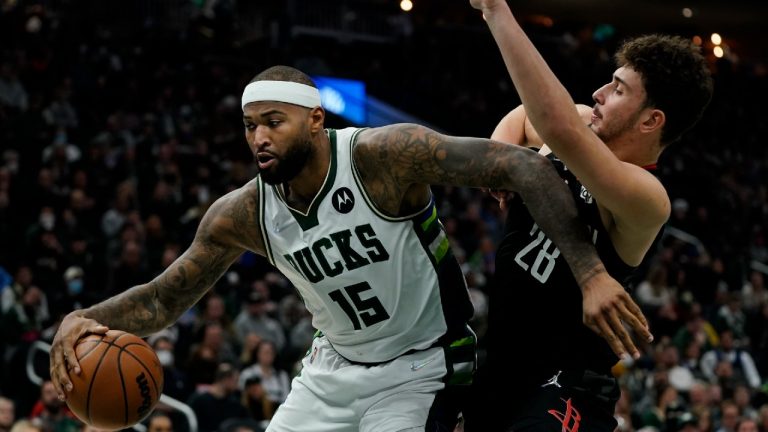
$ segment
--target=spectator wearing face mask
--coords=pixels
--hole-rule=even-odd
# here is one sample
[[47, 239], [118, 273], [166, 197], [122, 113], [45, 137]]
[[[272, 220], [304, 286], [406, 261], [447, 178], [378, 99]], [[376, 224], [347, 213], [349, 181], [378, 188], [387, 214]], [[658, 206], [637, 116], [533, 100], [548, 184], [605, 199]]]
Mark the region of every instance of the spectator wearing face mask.
[[73, 310], [87, 307], [96, 302], [92, 294], [86, 290], [86, 277], [83, 269], [78, 266], [70, 266], [64, 272], [62, 277], [64, 289], [56, 291], [52, 293], [53, 297], [50, 302], [52, 318], [60, 317]]
[[170, 331], [164, 331], [160, 333], [152, 336], [147, 340], [155, 351], [163, 368], [164, 374], [164, 384], [163, 393], [177, 400], [184, 401], [188, 399], [193, 390], [185, 373], [176, 366], [175, 351], [175, 337]]

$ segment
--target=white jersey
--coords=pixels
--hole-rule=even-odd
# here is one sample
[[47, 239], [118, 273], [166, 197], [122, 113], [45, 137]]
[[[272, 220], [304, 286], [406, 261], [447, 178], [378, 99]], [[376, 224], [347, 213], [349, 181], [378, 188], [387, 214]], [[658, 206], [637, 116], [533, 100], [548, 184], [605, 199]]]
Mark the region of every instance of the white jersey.
[[313, 317], [313, 326], [322, 332], [341, 355], [354, 362], [377, 363], [391, 360], [409, 351], [426, 349], [440, 342], [450, 342], [467, 335], [466, 322], [472, 317], [472, 308], [463, 276], [435, 210], [434, 201], [417, 214], [397, 218], [389, 217], [378, 211], [365, 192], [352, 160], [352, 148], [360, 129], [349, 128], [341, 130], [328, 130], [331, 147], [331, 160], [327, 176], [321, 189], [304, 214], [286, 205], [281, 186], [266, 185], [259, 177], [261, 227], [268, 258], [296, 287]]

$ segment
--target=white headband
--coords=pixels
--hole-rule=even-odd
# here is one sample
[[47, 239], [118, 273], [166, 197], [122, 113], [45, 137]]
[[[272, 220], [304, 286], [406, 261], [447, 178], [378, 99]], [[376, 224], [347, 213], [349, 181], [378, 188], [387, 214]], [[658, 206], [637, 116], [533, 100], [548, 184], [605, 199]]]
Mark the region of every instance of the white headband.
[[260, 101], [273, 101], [289, 103], [309, 108], [313, 108], [321, 105], [320, 93], [318, 89], [301, 83], [282, 81], [256, 81], [248, 84], [244, 90], [242, 97], [242, 110], [248, 103]]

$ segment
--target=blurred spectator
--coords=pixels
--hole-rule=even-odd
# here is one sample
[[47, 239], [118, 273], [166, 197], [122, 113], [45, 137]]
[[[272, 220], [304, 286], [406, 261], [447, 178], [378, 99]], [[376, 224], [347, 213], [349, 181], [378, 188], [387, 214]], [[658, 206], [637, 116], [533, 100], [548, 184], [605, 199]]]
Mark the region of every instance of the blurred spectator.
[[197, 415], [199, 431], [216, 431], [221, 423], [230, 418], [243, 418], [248, 416], [246, 409], [235, 396], [238, 389], [238, 370], [229, 363], [220, 363], [215, 370], [214, 382], [203, 391], [192, 395], [187, 403]]
[[761, 432], [768, 432], [768, 404], [767, 404], [760, 407], [758, 414], [758, 425]]
[[760, 306], [759, 310], [753, 315], [749, 321], [748, 330], [751, 350], [755, 355], [755, 360], [758, 370], [762, 376], [768, 375], [768, 302]]
[[33, 278], [33, 274], [30, 267], [26, 265], [21, 265], [16, 271], [15, 275], [12, 279], [11, 284], [3, 288], [1, 295], [1, 302], [0, 315], [5, 313], [17, 304], [19, 300], [28, 287], [32, 285]]
[[147, 421], [147, 432], [173, 432], [173, 426], [171, 418], [167, 415], [161, 412], [157, 411], [151, 415]]
[[50, 432], [43, 428], [39, 421], [32, 421], [25, 419], [21, 419], [15, 423], [11, 429], [11, 432]]
[[743, 349], [737, 346], [731, 330], [723, 330], [720, 334], [720, 347], [705, 353], [702, 357], [701, 364], [701, 368], [706, 377], [713, 383], [727, 384], [732, 388], [739, 384], [747, 384], [750, 388], [755, 389], [759, 388], [762, 382], [751, 355]]
[[660, 386], [655, 389], [656, 393], [656, 399], [655, 404], [649, 407], [641, 414], [640, 419], [642, 426], [650, 426], [658, 429], [662, 429], [666, 428], [667, 421], [670, 413], [677, 409], [680, 404], [680, 399], [677, 390], [671, 386]]
[[739, 342], [745, 340], [746, 334], [746, 316], [742, 308], [741, 297], [740, 292], [729, 292], [726, 296], [726, 303], [721, 306], [717, 311], [716, 328], [721, 331], [727, 329], [731, 331], [735, 340]]
[[63, 278], [64, 290], [54, 293], [51, 303], [51, 316], [57, 319], [76, 309], [80, 309], [89, 306], [95, 302], [95, 298], [91, 297], [86, 290], [85, 283], [85, 275], [83, 269], [75, 266], [71, 266], [64, 271]]
[[109, 295], [116, 295], [134, 286], [146, 283], [151, 278], [143, 258], [143, 249], [140, 243], [133, 240], [129, 240], [123, 244], [121, 255], [119, 259], [113, 268], [111, 274]]
[[0, 432], [9, 432], [15, 421], [15, 404], [12, 400], [2, 396], [0, 396]]
[[245, 299], [245, 304], [242, 310], [235, 319], [234, 324], [239, 340], [242, 342], [249, 333], [257, 333], [262, 339], [271, 340], [277, 348], [278, 352], [282, 352], [286, 344], [284, 330], [278, 321], [268, 316], [266, 309], [266, 300], [262, 294], [256, 289], [252, 289]]
[[634, 431], [634, 424], [639, 424], [640, 420], [634, 411], [630, 392], [626, 387], [622, 386], [620, 396], [615, 408], [614, 416], [617, 422], [617, 432], [630, 432]]
[[739, 409], [740, 414], [742, 418], [756, 420], [758, 417], [758, 411], [751, 405], [752, 401], [752, 392], [750, 388], [743, 384], [740, 384], [735, 386], [732, 399]]
[[304, 304], [296, 294], [290, 294], [283, 297], [279, 305], [279, 321], [283, 328], [289, 329], [288, 348], [283, 352], [287, 361], [292, 362], [300, 360], [304, 355], [311, 345], [315, 332], [312, 322], [312, 318]]
[[737, 406], [731, 400], [725, 400], [721, 405], [721, 415], [719, 423], [716, 429], [716, 432], [736, 432], [736, 427], [740, 419], [740, 414]]
[[186, 369], [192, 385], [198, 388], [203, 388], [212, 383], [215, 376], [216, 365], [223, 362], [234, 364], [237, 359], [232, 348], [225, 340], [223, 334], [223, 330], [220, 324], [215, 322], [211, 322], [205, 324], [200, 331], [200, 341], [191, 347], [191, 353]]
[[262, 340], [261, 336], [254, 332], [252, 332], [247, 334], [242, 346], [241, 353], [239, 358], [240, 362], [239, 365], [250, 365], [256, 362], [256, 358], [254, 357], [256, 353], [256, 348]]
[[235, 329], [230, 316], [226, 312], [224, 299], [218, 293], [212, 292], [206, 296], [202, 302], [202, 311], [197, 319], [197, 326], [194, 330], [195, 333], [200, 333], [204, 331], [204, 327], [208, 324], [214, 323], [219, 325], [222, 330], [223, 345], [225, 350], [229, 352], [225, 355], [231, 359], [240, 343], [236, 335]]
[[29, 105], [28, 99], [28, 95], [21, 81], [18, 79], [17, 68], [8, 61], [2, 61], [0, 64], [0, 104], [21, 112], [26, 111]]
[[740, 420], [736, 427], [735, 432], [759, 432], [757, 422], [753, 419], [746, 418], [741, 420]]
[[255, 349], [255, 354], [251, 357], [255, 358], [255, 363], [242, 370], [240, 378], [240, 389], [244, 388], [246, 381], [250, 378], [255, 377], [259, 377], [262, 385], [267, 394], [267, 397], [277, 405], [282, 404], [285, 400], [290, 390], [290, 380], [288, 375], [284, 370], [280, 369], [275, 366], [276, 358], [276, 348], [273, 342], [269, 340], [262, 340]]
[[191, 386], [188, 378], [185, 373], [176, 366], [174, 338], [168, 332], [164, 332], [149, 337], [148, 341], [157, 355], [158, 359], [162, 365], [164, 381], [163, 393], [177, 400], [183, 401], [188, 399], [194, 389]]
[[676, 333], [673, 338], [673, 342], [680, 352], [684, 352], [691, 342], [698, 343], [702, 351], [707, 351], [719, 345], [718, 334], [710, 322], [703, 317], [700, 304], [696, 303], [692, 303], [687, 312], [687, 318], [684, 324]]
[[683, 353], [683, 357], [680, 362], [680, 365], [686, 368], [695, 380], [706, 380], [707, 378], [701, 368], [701, 355], [702, 357], [701, 345], [692, 339], [688, 344]]
[[78, 432], [80, 429], [80, 422], [69, 409], [64, 401], [60, 400], [56, 390], [51, 381], [44, 381], [40, 390], [40, 397], [30, 412], [29, 417], [31, 420], [40, 419], [44, 432]]
[[101, 225], [103, 233], [107, 238], [112, 238], [116, 236], [127, 221], [130, 213], [136, 207], [135, 198], [135, 192], [133, 184], [127, 180], [118, 185], [116, 189], [116, 195], [111, 207], [103, 214]]
[[278, 404], [271, 400], [268, 396], [261, 382], [261, 377], [253, 375], [245, 380], [244, 387], [242, 394], [242, 403], [246, 408], [251, 418], [258, 421], [270, 420], [274, 414]]
[[744, 310], [748, 313], [753, 313], [759, 310], [761, 306], [768, 303], [768, 289], [766, 289], [764, 281], [765, 275], [761, 272], [756, 270], [752, 270], [749, 275], [749, 280], [742, 285], [741, 293], [741, 297]]
[[13, 345], [23, 342], [32, 342], [40, 338], [41, 333], [50, 317], [48, 309], [48, 303], [45, 294], [36, 285], [31, 285], [24, 290], [20, 299], [13, 305], [9, 309], [2, 317], [2, 324], [0, 331], [4, 339], [9, 345]]
[[656, 363], [657, 370], [666, 372], [669, 384], [675, 388], [679, 392], [688, 393], [694, 382], [694, 376], [690, 369], [680, 365], [679, 355], [677, 349], [674, 345], [670, 344], [663, 347], [660, 355]]
[[641, 282], [637, 287], [635, 293], [638, 302], [646, 314], [650, 315], [654, 315], [657, 310], [664, 306], [669, 305], [673, 302], [675, 292], [668, 285], [668, 276], [666, 268], [662, 264], [657, 264], [651, 268], [646, 279]]
[[65, 79], [55, 90], [54, 95], [54, 99], [43, 111], [43, 117], [48, 125], [62, 128], [76, 128], [79, 123], [77, 111], [70, 101], [71, 93], [71, 81]]

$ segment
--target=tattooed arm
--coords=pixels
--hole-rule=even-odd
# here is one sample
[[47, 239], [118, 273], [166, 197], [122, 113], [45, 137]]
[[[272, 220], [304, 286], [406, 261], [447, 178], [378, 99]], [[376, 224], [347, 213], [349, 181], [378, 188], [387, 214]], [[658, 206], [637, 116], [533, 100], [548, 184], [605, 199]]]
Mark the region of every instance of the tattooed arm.
[[588, 237], [586, 228], [579, 219], [572, 195], [549, 161], [534, 151], [486, 139], [445, 136], [423, 127], [410, 124], [401, 124], [363, 131], [360, 135], [355, 148], [354, 159], [369, 194], [381, 210], [392, 215], [402, 215], [406, 211], [422, 207], [428, 201], [430, 184], [438, 184], [511, 190], [521, 195], [530, 213], [544, 232], [558, 247], [572, 271], [585, 297], [585, 324], [605, 338], [617, 355], [621, 356], [629, 352], [638, 357], [639, 352], [621, 323], [622, 318], [646, 339], [650, 337], [645, 318], [620, 284], [608, 275]]
[[71, 390], [68, 371], [80, 372], [74, 352], [74, 345], [79, 338], [90, 333], [104, 334], [109, 328], [122, 330], [142, 336], [158, 331], [174, 323], [178, 317], [198, 301], [246, 248], [264, 254], [263, 241], [259, 233], [259, 222], [256, 216], [257, 202], [256, 189], [252, 183], [217, 200], [206, 213], [199, 226], [195, 238], [187, 251], [151, 282], [134, 287], [87, 309], [75, 311], [66, 316], [53, 340], [50, 368], [52, 380], [61, 398], [65, 397], [64, 389]]
[[355, 160], [370, 196], [384, 211], [395, 216], [404, 213], [403, 206], [409, 210], [423, 207], [428, 200], [430, 184], [493, 188], [514, 191], [520, 194], [537, 223], [559, 248], [580, 283], [605, 270], [594, 248], [588, 239], [587, 231], [579, 219], [571, 194], [548, 160], [530, 150], [486, 139], [446, 136], [421, 126], [409, 124], [399, 124], [364, 131], [360, 134], [355, 150]]

